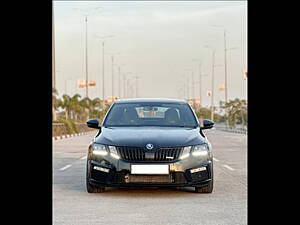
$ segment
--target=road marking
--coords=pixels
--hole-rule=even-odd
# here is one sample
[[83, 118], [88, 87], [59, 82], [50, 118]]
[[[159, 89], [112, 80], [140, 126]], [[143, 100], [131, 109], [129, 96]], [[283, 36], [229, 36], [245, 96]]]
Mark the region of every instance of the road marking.
[[223, 165], [224, 167], [232, 171], [236, 170], [227, 165]]
[[217, 162], [221, 160], [219, 160], [213, 157], [213, 160]]
[[85, 156], [80, 159], [87, 159], [87, 156]]
[[64, 167], [60, 169], [62, 171], [72, 166], [73, 165], [68, 164], [70, 165], [67, 165]]

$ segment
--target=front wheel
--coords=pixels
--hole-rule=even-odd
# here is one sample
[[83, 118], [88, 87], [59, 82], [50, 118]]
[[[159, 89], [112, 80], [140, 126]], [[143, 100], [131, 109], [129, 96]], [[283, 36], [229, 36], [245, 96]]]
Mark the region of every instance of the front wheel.
[[86, 188], [88, 193], [101, 193], [105, 191], [105, 187], [93, 186], [95, 185], [90, 184], [89, 180], [91, 167], [88, 159], [87, 161], [86, 176]]
[[195, 192], [198, 193], [212, 193], [213, 189], [213, 181], [214, 180], [210, 181], [208, 185], [201, 187], [195, 187]]

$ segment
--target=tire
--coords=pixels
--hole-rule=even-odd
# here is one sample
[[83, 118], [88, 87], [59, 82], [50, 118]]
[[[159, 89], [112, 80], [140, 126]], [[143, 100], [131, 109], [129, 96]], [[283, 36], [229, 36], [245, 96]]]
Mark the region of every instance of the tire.
[[90, 184], [89, 180], [90, 170], [90, 165], [88, 160], [87, 159], [86, 178], [86, 189], [88, 193], [101, 193], [105, 191], [105, 187], [97, 186], [93, 186], [95, 185]]
[[212, 193], [213, 189], [213, 179], [208, 185], [201, 187], [195, 187], [195, 192], [198, 193]]

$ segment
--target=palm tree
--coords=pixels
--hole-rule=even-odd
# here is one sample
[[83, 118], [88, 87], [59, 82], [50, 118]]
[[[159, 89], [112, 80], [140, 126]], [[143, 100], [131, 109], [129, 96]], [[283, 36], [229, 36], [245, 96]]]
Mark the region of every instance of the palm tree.
[[71, 108], [70, 106], [71, 102], [71, 97], [69, 95], [65, 94], [62, 96], [62, 100], [60, 104], [60, 105], [65, 111], [65, 119], [68, 119], [70, 114]]
[[100, 116], [100, 112], [101, 102], [100, 98], [94, 98], [91, 102], [91, 111], [90, 116], [93, 117], [99, 118]]
[[90, 115], [89, 116], [90, 112], [92, 103], [90, 102], [92, 102], [91, 99], [90, 99], [87, 97], [86, 97], [80, 101], [80, 105], [82, 106], [85, 111], [85, 120], [87, 120], [88, 119]]
[[82, 97], [78, 94], [75, 94], [74, 96], [70, 98], [70, 110], [72, 117], [71, 115], [71, 119], [76, 120], [77, 120], [78, 116], [78, 115], [81, 111], [81, 109], [80, 100], [78, 100]]
[[56, 114], [56, 110], [59, 106], [59, 99], [57, 98], [58, 96], [58, 91], [54, 88], [52, 88], [52, 111], [53, 121], [55, 121], [57, 119]]

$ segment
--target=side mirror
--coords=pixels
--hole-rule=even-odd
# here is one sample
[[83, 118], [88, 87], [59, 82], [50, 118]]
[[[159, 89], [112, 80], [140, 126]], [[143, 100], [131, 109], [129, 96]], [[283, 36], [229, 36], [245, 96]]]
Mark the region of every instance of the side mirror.
[[213, 128], [214, 124], [215, 123], [211, 120], [203, 120], [203, 127], [200, 128], [203, 129], [209, 129]]
[[99, 127], [99, 120], [97, 119], [91, 119], [86, 122], [88, 127], [93, 128], [99, 129], [102, 127]]

